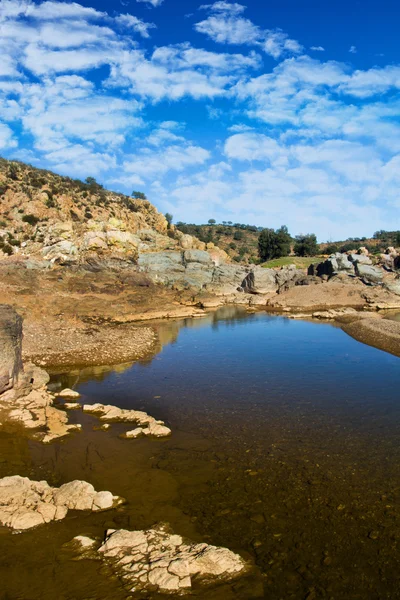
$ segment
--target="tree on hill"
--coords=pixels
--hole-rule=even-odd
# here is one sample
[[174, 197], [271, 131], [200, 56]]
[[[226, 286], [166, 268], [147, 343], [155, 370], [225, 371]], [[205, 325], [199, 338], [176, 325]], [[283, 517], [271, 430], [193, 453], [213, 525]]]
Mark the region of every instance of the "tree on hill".
[[216, 220], [214, 219], [209, 219], [208, 222], [209, 225], [214, 225], [216, 224]]
[[173, 220], [173, 216], [172, 214], [167, 212], [165, 215], [166, 221], [167, 219], [168, 227], [169, 228], [170, 228]]
[[296, 235], [296, 240], [294, 248], [294, 251], [297, 256], [305, 257], [308, 256], [314, 256], [318, 254], [319, 250], [317, 239], [315, 234]]
[[262, 261], [266, 261], [290, 255], [290, 248], [292, 239], [286, 226], [282, 226], [275, 231], [271, 228], [262, 230], [258, 239], [258, 250], [259, 256]]
[[142, 192], [137, 191], [133, 191], [131, 195], [132, 197], [136, 199], [145, 200], [147, 199], [146, 195]]

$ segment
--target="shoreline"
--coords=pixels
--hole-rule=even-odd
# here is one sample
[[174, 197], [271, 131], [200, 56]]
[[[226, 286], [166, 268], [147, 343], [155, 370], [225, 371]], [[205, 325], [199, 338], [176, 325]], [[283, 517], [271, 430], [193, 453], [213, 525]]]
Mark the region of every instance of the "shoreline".
[[305, 311], [302, 307], [279, 309], [275, 307], [257, 307], [233, 303], [222, 303], [204, 310], [189, 306], [142, 313], [117, 317], [96, 325], [72, 327], [69, 323], [64, 329], [59, 322], [48, 323], [45, 330], [41, 322], [24, 322], [23, 359], [39, 366], [59, 373], [66, 370], [113, 366], [143, 360], [156, 354], [163, 347], [158, 334], [159, 326], [171, 322], [178, 322], [183, 319], [202, 319], [222, 308], [242, 310], [248, 314], [263, 313], [273, 316], [299, 320], [303, 319], [321, 323], [334, 324], [342, 328], [344, 332], [360, 342], [400, 357], [400, 323], [386, 318], [388, 309], [369, 311], [340, 306], [323, 307], [317, 306]]

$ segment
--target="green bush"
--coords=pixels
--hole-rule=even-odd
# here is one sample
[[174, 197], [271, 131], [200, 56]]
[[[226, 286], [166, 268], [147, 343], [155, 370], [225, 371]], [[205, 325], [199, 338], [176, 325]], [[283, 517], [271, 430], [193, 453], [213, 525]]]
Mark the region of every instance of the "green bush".
[[317, 239], [315, 234], [307, 234], [305, 235], [300, 235], [296, 236], [296, 242], [294, 248], [295, 255], [300, 257], [315, 256], [318, 254], [319, 250]]
[[38, 223], [40, 219], [37, 217], [31, 214], [27, 214], [22, 217], [22, 220], [27, 223], [28, 223], [33, 226], [37, 224]]

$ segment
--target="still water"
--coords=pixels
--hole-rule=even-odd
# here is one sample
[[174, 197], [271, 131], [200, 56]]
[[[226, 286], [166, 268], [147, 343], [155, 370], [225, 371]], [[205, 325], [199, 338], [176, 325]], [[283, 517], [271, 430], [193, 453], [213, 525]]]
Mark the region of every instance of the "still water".
[[98, 563], [73, 560], [61, 546], [77, 534], [102, 536], [106, 528], [146, 529], [158, 522], [168, 522], [178, 534], [238, 551], [256, 565], [250, 576], [231, 585], [193, 592], [193, 597], [213, 600], [280, 599], [400, 599], [398, 580], [400, 552], [400, 359], [359, 343], [334, 326], [224, 309], [204, 319], [178, 321], [158, 324], [159, 352], [145, 361], [112, 369], [87, 369], [54, 376], [54, 380], [79, 389], [85, 403], [103, 402], [143, 410], [166, 421], [174, 433], [169, 440], [123, 440], [117, 436], [130, 426], [114, 424], [109, 432], [95, 431], [96, 418], [75, 412], [70, 417], [83, 425], [83, 433], [47, 447], [15, 436], [0, 434], [0, 475], [22, 474], [58, 485], [72, 479], [87, 479], [98, 489], [107, 489], [126, 498], [128, 503], [117, 510], [94, 515], [71, 514], [64, 520], [17, 536], [0, 530], [0, 597], [5, 599], [42, 600], [125, 599], [127, 595], [120, 582]]

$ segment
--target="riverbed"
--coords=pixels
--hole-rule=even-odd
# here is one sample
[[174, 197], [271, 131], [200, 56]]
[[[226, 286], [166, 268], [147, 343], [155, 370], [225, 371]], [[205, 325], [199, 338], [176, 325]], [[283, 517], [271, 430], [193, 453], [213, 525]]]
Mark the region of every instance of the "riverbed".
[[63, 521], [14, 536], [8, 530], [0, 530], [2, 598], [29, 600], [125, 599], [128, 593], [107, 568], [93, 561], [75, 561], [63, 545], [78, 534], [102, 537], [106, 528], [144, 529], [160, 522], [168, 522], [175, 532], [195, 540], [231, 548], [253, 563], [255, 568], [245, 579], [206, 590], [194, 589], [193, 597], [213, 600], [261, 598], [281, 599], [400, 599], [397, 583], [400, 533], [400, 359], [354, 340], [336, 326], [243, 312], [228, 307], [204, 318], [158, 323], [159, 346], [156, 354], [131, 365], [53, 373], [53, 384], [77, 388], [86, 404], [98, 402], [142, 410], [165, 421], [173, 433], [169, 440], [124, 440], [118, 436], [130, 426], [114, 424], [108, 432], [94, 430], [98, 420], [79, 411], [71, 413], [72, 420], [83, 424], [83, 433], [47, 447], [14, 435], [0, 434], [0, 476], [19, 474], [58, 485], [72, 479], [82, 479], [125, 498], [128, 504], [109, 512], [85, 515], [72, 513]]

